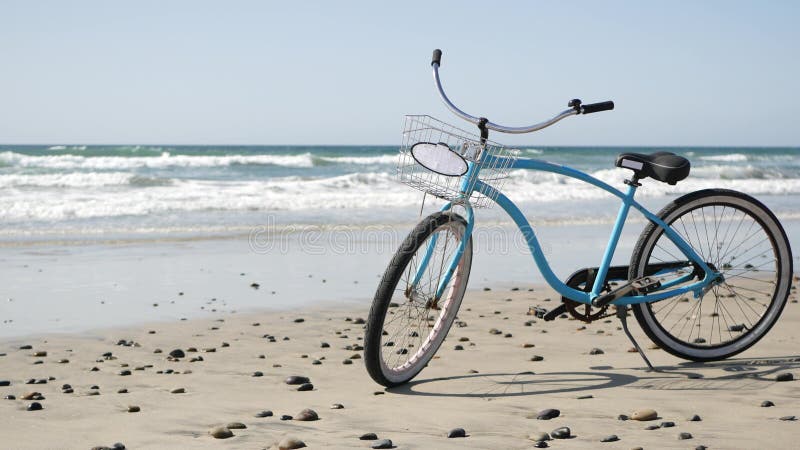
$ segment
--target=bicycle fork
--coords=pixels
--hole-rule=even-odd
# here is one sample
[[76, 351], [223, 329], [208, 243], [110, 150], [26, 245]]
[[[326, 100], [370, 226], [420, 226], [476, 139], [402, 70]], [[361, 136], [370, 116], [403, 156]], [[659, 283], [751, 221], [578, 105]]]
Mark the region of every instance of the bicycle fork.
[[[462, 258], [467, 245], [471, 237], [474, 221], [473, 210], [467, 201], [461, 205], [465, 208], [467, 225], [463, 236], [454, 254], [451, 259], [447, 264], [447, 268], [438, 284], [434, 298], [425, 300], [431, 302], [435, 305], [441, 297], [450, 281]], [[433, 234], [427, 246], [425, 254], [415, 274], [407, 296], [413, 295], [430, 261], [437, 243], [438, 235]], [[449, 210], [453, 207], [453, 202], [449, 202], [440, 209], [441, 213]]]

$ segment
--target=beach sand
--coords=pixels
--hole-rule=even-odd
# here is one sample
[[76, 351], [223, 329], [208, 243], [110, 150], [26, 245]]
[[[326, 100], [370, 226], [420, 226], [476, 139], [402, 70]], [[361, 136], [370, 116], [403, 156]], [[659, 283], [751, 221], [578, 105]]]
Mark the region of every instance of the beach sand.
[[[358, 440], [369, 431], [392, 441], [396, 448], [532, 448], [531, 434], [568, 426], [574, 438], [550, 441], [550, 448], [732, 448], [796, 448], [800, 421], [778, 420], [800, 412], [800, 308], [789, 302], [779, 322], [761, 342], [732, 360], [704, 364], [688, 363], [650, 346], [633, 319], [631, 326], [660, 372], [647, 372], [613, 317], [589, 324], [564, 319], [527, 325], [529, 305], [556, 306], [559, 299], [551, 289], [538, 286], [494, 286], [486, 292], [475, 285], [466, 295], [459, 317], [467, 327], [454, 327], [431, 365], [408, 385], [388, 390], [370, 380], [359, 351], [369, 303], [308, 307], [300, 310], [239, 313], [221, 310], [204, 319], [164, 321], [141, 326], [97, 330], [73, 334], [38, 335], [0, 340], [0, 379], [11, 383], [0, 388], [0, 396], [15, 395], [17, 400], [0, 400], [0, 446], [11, 449], [88, 448], [122, 443], [129, 448], [269, 448], [288, 436], [302, 440], [309, 448], [369, 448], [375, 441]], [[647, 408], [657, 411], [658, 419], [646, 422], [617, 420], [619, 415]], [[214, 439], [208, 431], [235, 421], [247, 428], [233, 430], [231, 439]], [[309, 377], [314, 390], [302, 391], [284, 381], [294, 375]], [[296, 416], [307, 407], [317, 412], [317, 421], [279, 420], [282, 415]], [[20, 398], [30, 392], [41, 392], [43, 410], [26, 411], [31, 401]], [[536, 420], [537, 412], [549, 408], [561, 410], [559, 418]], [[449, 430], [459, 427], [466, 431], [466, 438], [446, 438]], [[776, 382], [777, 374], [794, 373], [795, 381]], [[675, 426], [646, 430], [646, 426], [673, 421]], [[183, 350], [184, 358], [168, 357], [176, 349]], [[260, 418], [254, 415], [268, 409], [274, 415]], [[48, 380], [45, 384], [25, 384], [29, 379]], [[599, 442], [613, 433], [620, 441]], [[774, 401], [774, 407], [760, 407], [764, 400]], [[588, 354], [593, 347], [603, 349], [603, 354]], [[64, 394], [62, 385], [69, 384], [74, 392]], [[678, 439], [683, 432], [692, 434], [689, 440]], [[688, 421], [696, 413], [702, 421]], [[330, 409], [336, 402], [344, 408]]]

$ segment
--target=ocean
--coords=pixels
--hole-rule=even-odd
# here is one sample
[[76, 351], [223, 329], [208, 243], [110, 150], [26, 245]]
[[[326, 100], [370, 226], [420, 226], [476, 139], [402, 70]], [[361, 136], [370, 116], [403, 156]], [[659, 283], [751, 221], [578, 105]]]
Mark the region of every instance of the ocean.
[[[241, 234], [265, 222], [285, 227], [294, 224], [332, 225], [413, 223], [418, 217], [422, 194], [396, 181], [397, 146], [181, 146], [159, 145], [0, 145], [0, 240], [7, 242], [47, 239], [86, 239], [123, 237], [154, 237]], [[620, 188], [629, 171], [613, 167], [616, 154], [625, 151], [670, 151], [685, 156], [692, 162], [691, 176], [674, 187], [648, 179], [636, 196], [656, 210], [678, 195], [702, 188], [719, 187], [739, 190], [758, 197], [784, 219], [800, 218], [800, 148], [720, 147], [565, 147], [521, 146], [521, 157], [539, 158], [577, 168]], [[548, 173], [513, 170], [503, 189], [534, 222], [569, 224], [612, 221], [617, 208], [615, 199], [595, 187]], [[508, 220], [497, 208], [480, 212], [480, 220], [504, 223]], [[438, 203], [428, 198], [429, 208]]]

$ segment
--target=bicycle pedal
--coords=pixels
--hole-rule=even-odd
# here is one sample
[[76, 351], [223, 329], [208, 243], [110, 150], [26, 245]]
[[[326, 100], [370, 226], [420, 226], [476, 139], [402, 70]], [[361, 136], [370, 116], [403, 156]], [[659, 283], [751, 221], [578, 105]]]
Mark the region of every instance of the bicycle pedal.
[[567, 312], [567, 308], [566, 304], [562, 303], [561, 305], [554, 309], [546, 313], [542, 318], [545, 321], [551, 321], [563, 314]]

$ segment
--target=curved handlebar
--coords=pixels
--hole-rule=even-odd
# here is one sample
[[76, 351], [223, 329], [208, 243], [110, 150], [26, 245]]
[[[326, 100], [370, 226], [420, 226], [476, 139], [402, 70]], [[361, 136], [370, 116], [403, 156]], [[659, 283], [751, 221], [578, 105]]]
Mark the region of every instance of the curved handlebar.
[[476, 117], [466, 113], [453, 104], [445, 93], [440, 80], [439, 71], [442, 53], [439, 48], [433, 51], [432, 64], [433, 77], [439, 94], [446, 106], [456, 115], [467, 121], [477, 125], [482, 121], [485, 121], [485, 127], [488, 129], [505, 133], [516, 134], [522, 134], [540, 130], [550, 126], [563, 119], [570, 116], [580, 114], [585, 114], [614, 109], [614, 103], [609, 101], [581, 106], [580, 100], [574, 100], [569, 103], [570, 108], [565, 110], [548, 120], [532, 125], [520, 127], [510, 127], [497, 124], [482, 118]]

